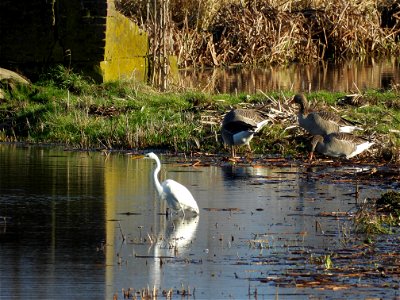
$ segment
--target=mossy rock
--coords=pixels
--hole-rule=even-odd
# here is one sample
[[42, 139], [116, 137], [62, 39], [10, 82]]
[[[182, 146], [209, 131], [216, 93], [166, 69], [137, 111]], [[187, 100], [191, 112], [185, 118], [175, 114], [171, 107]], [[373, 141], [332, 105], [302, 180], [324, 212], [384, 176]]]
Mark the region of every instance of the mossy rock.
[[26, 79], [20, 75], [15, 72], [2, 68], [0, 68], [0, 100], [6, 98], [6, 95], [7, 91], [14, 91], [17, 87], [19, 85], [25, 85], [29, 86], [30, 82]]
[[381, 196], [376, 202], [376, 204], [377, 208], [383, 211], [394, 212], [399, 213], [400, 211], [400, 192], [391, 191], [383, 194]]

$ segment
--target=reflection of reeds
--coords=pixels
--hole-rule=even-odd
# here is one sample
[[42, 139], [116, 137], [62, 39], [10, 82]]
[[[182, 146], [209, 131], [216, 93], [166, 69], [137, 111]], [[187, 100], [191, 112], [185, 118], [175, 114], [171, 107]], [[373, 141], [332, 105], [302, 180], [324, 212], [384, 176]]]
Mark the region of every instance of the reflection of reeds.
[[[372, 1], [333, 1], [323, 0], [301, 1], [238, 1], [234, 0], [216, 1], [194, 1], [170, 0], [171, 21], [169, 33], [174, 45], [174, 53], [178, 58], [179, 67], [198, 66], [219, 66], [237, 64], [263, 65], [276, 64], [286, 64], [290, 62], [313, 62], [328, 58], [333, 59], [366, 56], [375, 56], [399, 53], [400, 47], [398, 40], [400, 28], [397, 15], [400, 10], [396, 4]], [[144, 19], [146, 9], [151, 1], [141, 1], [119, 0], [119, 9], [125, 14], [134, 18], [137, 22]]]
[[400, 81], [400, 75], [397, 71], [397, 64], [396, 59], [385, 60], [377, 62], [372, 59], [360, 62], [352, 61], [341, 62], [334, 65], [323, 62], [316, 64], [303, 65], [295, 64], [286, 67], [278, 66], [271, 66], [267, 68], [218, 68], [199, 70], [195, 69], [191, 70], [181, 70], [179, 74], [179, 85], [187, 88], [198, 89], [209, 92], [228, 93], [234, 93], [238, 91], [245, 93], [255, 93], [259, 90], [266, 91], [293, 90], [291, 91], [313, 90], [346, 91], [344, 92], [356, 93], [359, 89], [363, 90], [367, 88], [372, 89], [376, 88], [400, 90], [400, 88], [395, 83]]

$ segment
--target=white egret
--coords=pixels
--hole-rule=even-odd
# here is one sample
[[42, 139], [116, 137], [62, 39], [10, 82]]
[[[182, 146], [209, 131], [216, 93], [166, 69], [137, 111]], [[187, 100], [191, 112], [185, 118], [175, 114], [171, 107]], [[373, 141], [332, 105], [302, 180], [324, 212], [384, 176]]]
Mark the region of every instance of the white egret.
[[161, 200], [165, 200], [169, 207], [177, 211], [182, 211], [184, 217], [185, 215], [185, 210], [190, 211], [198, 216], [199, 212], [199, 208], [194, 198], [189, 190], [183, 185], [171, 179], [168, 179], [160, 183], [158, 177], [161, 167], [161, 163], [157, 155], [152, 152], [150, 152], [143, 157], [152, 159], [156, 161], [156, 167], [153, 172], [154, 182], [156, 189]]
[[312, 111], [309, 109], [309, 105], [304, 94], [298, 94], [293, 97], [293, 102], [300, 106], [298, 114], [298, 121], [300, 126], [307, 131], [312, 135], [324, 135], [337, 132], [342, 132], [349, 133], [355, 130], [362, 130], [362, 128], [356, 126], [352, 123], [336, 114], [329, 111]]

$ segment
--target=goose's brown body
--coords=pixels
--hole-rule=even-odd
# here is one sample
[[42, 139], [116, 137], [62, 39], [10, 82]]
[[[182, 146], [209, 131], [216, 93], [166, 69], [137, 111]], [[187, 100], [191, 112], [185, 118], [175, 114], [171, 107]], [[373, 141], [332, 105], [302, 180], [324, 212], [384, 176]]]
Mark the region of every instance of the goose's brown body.
[[333, 157], [345, 157], [348, 159], [353, 157], [361, 153], [371, 147], [374, 143], [367, 140], [363, 138], [346, 133], [332, 133], [324, 136], [318, 135], [314, 136], [311, 143], [312, 144], [312, 148], [310, 156], [311, 160], [313, 156], [313, 153], [315, 150], [321, 154]]
[[293, 101], [299, 105], [298, 119], [299, 125], [312, 135], [323, 135], [340, 132], [350, 133], [355, 130], [362, 130], [362, 128], [358, 127], [334, 113], [326, 111], [310, 111], [308, 103], [305, 96], [302, 94], [298, 94], [294, 96]]

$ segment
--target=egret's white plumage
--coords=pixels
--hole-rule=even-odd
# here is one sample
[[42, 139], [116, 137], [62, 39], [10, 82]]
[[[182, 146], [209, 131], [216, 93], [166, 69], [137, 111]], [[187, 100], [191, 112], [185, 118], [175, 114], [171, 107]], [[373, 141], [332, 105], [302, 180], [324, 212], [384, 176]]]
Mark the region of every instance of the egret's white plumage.
[[152, 159], [156, 161], [156, 167], [153, 174], [154, 179], [154, 183], [160, 198], [166, 201], [169, 207], [177, 211], [182, 211], [183, 215], [185, 215], [184, 211], [187, 210], [199, 215], [199, 209], [197, 203], [189, 190], [183, 185], [171, 179], [168, 179], [161, 183], [158, 178], [159, 173], [161, 168], [161, 163], [157, 155], [152, 152], [145, 154], [145, 157]]

